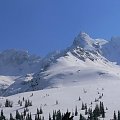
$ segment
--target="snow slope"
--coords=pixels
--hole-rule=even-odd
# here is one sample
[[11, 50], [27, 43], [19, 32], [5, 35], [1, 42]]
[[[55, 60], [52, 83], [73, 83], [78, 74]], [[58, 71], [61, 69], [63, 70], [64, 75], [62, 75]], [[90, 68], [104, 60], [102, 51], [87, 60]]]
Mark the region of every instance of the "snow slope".
[[86, 83], [94, 81], [95, 82], [100, 80], [100, 81], [104, 80], [105, 81], [109, 79], [109, 80], [116, 79], [114, 80], [119, 80], [120, 78], [120, 67], [112, 63], [102, 56], [100, 54], [98, 51], [91, 50], [86, 50], [80, 47], [78, 43], [78, 46], [73, 46], [73, 45], [62, 52], [61, 52], [54, 57], [53, 59], [49, 59], [50, 61], [45, 64], [42, 69], [38, 72], [32, 75], [30, 74], [32, 76], [28, 81], [26, 76], [23, 76], [17, 79], [16, 80], [12, 85], [10, 85], [2, 95], [6, 96], [18, 93], [29, 91], [46, 89], [51, 88], [61, 87], [70, 86], [75, 86], [81, 84], [82, 82], [86, 82]]
[[120, 64], [120, 54], [119, 56], [120, 52], [120, 37], [112, 37], [111, 40], [108, 41], [103, 39], [94, 39], [92, 38], [87, 34], [83, 32], [79, 34], [78, 35], [75, 39], [73, 43], [74, 46], [75, 44], [75, 46], [79, 44], [79, 46], [87, 50], [89, 50], [100, 51], [98, 52], [102, 54], [101, 55], [108, 59], [109, 61], [114, 62], [116, 62], [119, 66]]
[[[28, 99], [33, 102], [31, 103], [34, 104], [30, 107], [28, 107], [29, 111], [29, 114], [31, 111], [32, 115], [33, 119], [34, 119], [37, 109], [38, 108], [42, 107], [43, 111], [43, 115], [40, 115], [45, 117], [45, 120], [48, 120], [49, 112], [52, 116], [53, 110], [58, 110], [60, 109], [63, 113], [67, 111], [67, 108], [71, 113], [75, 111], [75, 107], [77, 106], [78, 110], [78, 112], [83, 114], [84, 116], [85, 111], [81, 109], [82, 102], [87, 104], [88, 107], [91, 107], [94, 109], [95, 105], [101, 101], [104, 102], [104, 107], [106, 108], [107, 106], [108, 110], [105, 110], [106, 114], [106, 116], [104, 120], [109, 120], [113, 118], [114, 109], [115, 111], [120, 110], [119, 102], [120, 100], [120, 91], [119, 93], [120, 80], [112, 80], [108, 79], [110, 80], [101, 80], [93, 81], [82, 83], [76, 86], [73, 85], [73, 86], [57, 88], [43, 90], [37, 91], [29, 92], [18, 94], [12, 96], [6, 97], [1, 97], [0, 99], [1, 107], [0, 109], [2, 109], [4, 110], [4, 114], [9, 118], [9, 114], [12, 113], [14, 117], [15, 115], [15, 113], [17, 109], [20, 113], [24, 111], [24, 107], [25, 101], [21, 107], [18, 103], [18, 100], [21, 100], [22, 102], [23, 96], [27, 101]], [[10, 99], [8, 100], [13, 101], [13, 107], [11, 108], [6, 108], [4, 107], [4, 103], [6, 99]], [[103, 97], [97, 102], [95, 102], [95, 99], [98, 99], [100, 95], [102, 95], [103, 93]], [[79, 115], [75, 117], [74, 116], [74, 120], [79, 120]], [[79, 102], [79, 98], [80, 96], [81, 100]], [[56, 99], [58, 102], [58, 104], [56, 104]], [[91, 106], [91, 102], [93, 103], [92, 106]], [[100, 119], [103, 120], [103, 118]], [[33, 93], [33, 97], [32, 95]]]
[[22, 76], [26, 76], [26, 74], [38, 72], [36, 71], [40, 70], [40, 66], [41, 58], [37, 56], [33, 55], [31, 55], [26, 51], [19, 50], [13, 49], [8, 49], [10, 50], [6, 50], [2, 52], [0, 52], [0, 96], [4, 91], [6, 89], [15, 82]]

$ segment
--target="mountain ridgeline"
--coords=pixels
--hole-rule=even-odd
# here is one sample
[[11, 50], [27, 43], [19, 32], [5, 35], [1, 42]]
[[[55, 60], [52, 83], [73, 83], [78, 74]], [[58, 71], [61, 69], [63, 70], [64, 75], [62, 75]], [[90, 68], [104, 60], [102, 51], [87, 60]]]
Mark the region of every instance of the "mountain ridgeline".
[[88, 34], [82, 32], [76, 37], [75, 38], [72, 45], [64, 50], [50, 54], [43, 58], [39, 57], [40, 56], [31, 55], [27, 52], [25, 51], [21, 51], [13, 49], [9, 50], [6, 50], [0, 53], [0, 75], [1, 79], [0, 84], [0, 88], [2, 91], [1, 95], [7, 96], [13, 94], [29, 91], [36, 90], [65, 86], [77, 85], [78, 83], [85, 82], [89, 82], [92, 80], [100, 80], [104, 79], [105, 80], [109, 78], [110, 79], [120, 79], [119, 70], [120, 72], [120, 55], [119, 57], [120, 50], [119, 45], [120, 47], [120, 38], [118, 37], [114, 37], [109, 41], [102, 39], [95, 39], [91, 38]]

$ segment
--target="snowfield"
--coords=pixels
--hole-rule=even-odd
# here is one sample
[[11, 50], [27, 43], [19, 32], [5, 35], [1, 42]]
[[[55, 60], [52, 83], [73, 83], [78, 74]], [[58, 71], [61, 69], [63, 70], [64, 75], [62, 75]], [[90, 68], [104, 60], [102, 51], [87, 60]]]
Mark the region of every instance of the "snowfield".
[[[4, 110], [4, 114], [9, 118], [9, 114], [12, 113], [14, 117], [16, 110], [20, 111], [18, 112], [23, 112], [24, 110], [24, 103], [23, 101], [23, 106], [18, 105], [18, 100], [22, 100], [23, 98], [28, 99], [31, 101], [32, 101], [33, 106], [29, 107], [29, 112], [33, 113], [32, 114], [33, 119], [34, 118], [38, 107], [39, 108], [42, 107], [43, 111], [43, 115], [45, 118], [45, 120], [48, 120], [49, 113], [51, 113], [52, 116], [53, 110], [58, 110], [60, 109], [63, 113], [67, 111], [67, 108], [70, 112], [74, 112], [75, 110], [76, 105], [80, 114], [81, 112], [84, 116], [85, 111], [83, 110], [81, 110], [82, 102], [85, 103], [87, 103], [87, 106], [90, 107], [92, 101], [92, 107], [93, 109], [98, 102], [99, 104], [99, 101], [103, 101], [106, 108], [107, 106], [108, 110], [105, 110], [106, 114], [106, 116], [104, 120], [109, 120], [113, 118], [114, 109], [115, 110], [120, 110], [119, 102], [120, 100], [120, 91], [119, 93], [120, 80], [108, 80], [104, 81], [103, 79], [103, 81], [85, 82], [86, 83], [82, 82], [81, 84], [77, 86], [57, 88], [29, 92], [17, 94], [12, 96], [6, 97], [2, 97], [0, 98], [0, 102], [2, 105], [0, 109], [2, 109]], [[4, 107], [4, 103], [6, 99], [13, 101], [13, 107], [11, 108], [6, 108]], [[95, 99], [98, 99], [100, 95], [102, 95], [103, 93], [103, 97], [97, 102], [95, 102]], [[74, 116], [74, 120], [79, 120], [79, 115], [75, 117]], [[79, 95], [81, 99], [79, 102]], [[58, 102], [58, 104], [56, 104], [56, 99]], [[32, 95], [33, 93], [33, 97]]]

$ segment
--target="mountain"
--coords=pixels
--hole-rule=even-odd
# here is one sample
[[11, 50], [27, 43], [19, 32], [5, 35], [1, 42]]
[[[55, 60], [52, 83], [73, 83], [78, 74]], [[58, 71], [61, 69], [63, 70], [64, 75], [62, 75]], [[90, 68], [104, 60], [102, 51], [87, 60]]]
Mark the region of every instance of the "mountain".
[[11, 49], [10, 50], [6, 50], [0, 53], [0, 75], [11, 76], [16, 76], [25, 75], [25, 74], [38, 71], [40, 69], [36, 66], [38, 66], [41, 60], [41, 58], [37, 56], [33, 55], [31, 55], [26, 51]]
[[120, 37], [112, 37], [110, 41], [103, 45], [101, 50], [103, 54], [102, 55], [104, 56], [109, 60], [113, 62], [116, 62], [116, 64], [120, 65]]
[[119, 56], [120, 50], [120, 46], [119, 48], [120, 44], [120, 37], [112, 37], [110, 41], [109, 41], [102, 39], [94, 39], [92, 38], [87, 34], [83, 32], [79, 34], [75, 39], [73, 43], [73, 45], [76, 45], [74, 46], [78, 45], [86, 50], [97, 51], [103, 56], [110, 61], [115, 63], [119, 65], [120, 65], [120, 54]]
[[[87, 33], [81, 32], [75, 38], [72, 45], [64, 50], [54, 52], [49, 54], [43, 58], [39, 57], [40, 56], [31, 55], [26, 51], [21, 51], [13, 49], [9, 50], [6, 50], [0, 53], [0, 77], [1, 81], [0, 84], [1, 92], [0, 94], [6, 96], [13, 94], [29, 91], [38, 90], [49, 88], [59, 87], [64, 86], [70, 86], [79, 84], [82, 82], [90, 82], [95, 80], [95, 81], [111, 79], [120, 79], [119, 70], [120, 72], [120, 66], [119, 68], [120, 61], [119, 54], [120, 50], [119, 47], [120, 43], [119, 41], [119, 37], [114, 37], [109, 41], [102, 39], [95, 39], [91, 38]], [[114, 65], [117, 63], [119, 65]]]
[[109, 42], [105, 40], [101, 39], [93, 39], [88, 35], [85, 33], [80, 33], [74, 40], [72, 45], [64, 50], [50, 54], [48, 55], [39, 62], [40, 70], [32, 74], [28, 74], [20, 77], [15, 80], [15, 82], [10, 85], [5, 91], [2, 95], [7, 96], [13, 94], [29, 91], [46, 89], [51, 88], [61, 87], [70, 86], [74, 86], [78, 85], [82, 83], [86, 83], [99, 81], [106, 80], [113, 80], [111, 79], [119, 80], [120, 78], [120, 67], [111, 62], [104, 56], [102, 56], [105, 52], [104, 48]]
[[27, 74], [34, 73], [38, 71], [39, 69], [40, 71], [40, 64], [41, 58], [35, 55], [31, 55], [26, 51], [19, 50], [13, 49], [8, 49], [10, 50], [6, 50], [2, 52], [0, 52], [0, 94], [2, 94], [5, 89], [6, 89], [15, 82], [18, 78]]
[[103, 39], [94, 39], [90, 37], [87, 33], [81, 32], [80, 31], [80, 35], [79, 33], [77, 37], [75, 37], [73, 44], [73, 46], [79, 46], [84, 49], [86, 50], [93, 51], [100, 51], [101, 47], [105, 44], [109, 42]]
[[[109, 41], [102, 39], [95, 39], [91, 38], [88, 34], [82, 32], [76, 36], [74, 40], [72, 45], [64, 50], [54, 52], [49, 54], [43, 58], [34, 55], [30, 55], [27, 51], [7, 50], [0, 53], [0, 89], [0, 109], [4, 111], [4, 114], [8, 120], [11, 112], [14, 118], [17, 110], [21, 115], [27, 110], [27, 114], [30, 113], [33, 120], [36, 115], [37, 109], [42, 108], [43, 112], [40, 116], [47, 120], [51, 114], [52, 117], [53, 111], [60, 111], [64, 113], [69, 110], [74, 116], [74, 120], [79, 120], [80, 114], [81, 114], [86, 118], [88, 118], [89, 114], [86, 114], [86, 111], [81, 109], [83, 104], [87, 105], [88, 110], [89, 108], [94, 111], [96, 105], [100, 105], [100, 102], [104, 103], [105, 118], [99, 117], [100, 120], [109, 120], [113, 118], [114, 111], [120, 110], [120, 94], [119, 90], [120, 82], [120, 73], [119, 44], [120, 46], [119, 38], [114, 37]], [[12, 104], [12, 107], [4, 107], [7, 100]], [[26, 101], [32, 102], [32, 106], [25, 108]], [[77, 107], [78, 115], [75, 116], [75, 111]]]

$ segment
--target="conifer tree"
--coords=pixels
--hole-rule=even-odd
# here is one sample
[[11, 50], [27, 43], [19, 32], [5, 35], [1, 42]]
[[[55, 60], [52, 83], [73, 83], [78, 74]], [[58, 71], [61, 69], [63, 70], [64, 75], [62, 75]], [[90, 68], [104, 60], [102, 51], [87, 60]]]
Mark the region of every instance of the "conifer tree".
[[25, 107], [28, 107], [28, 102], [29, 101], [25, 100]]
[[1, 116], [5, 116], [3, 114], [3, 110], [1, 110]]
[[35, 120], [39, 120], [37, 118], [37, 115], [35, 115]]
[[120, 120], [120, 111], [118, 111], [118, 120]]
[[83, 120], [82, 114], [80, 114], [80, 119], [78, 120]]
[[80, 95], [78, 100], [80, 101], [81, 100]]
[[114, 110], [114, 114], [113, 119], [116, 120], [117, 120], [117, 117], [115, 112]]
[[80, 114], [80, 119], [78, 120], [86, 120], [86, 118], [81, 115], [83, 114]]
[[40, 112], [38, 108], [37, 109], [37, 114], [40, 114]]
[[38, 113], [37, 116], [37, 120], [40, 120], [40, 117]]
[[18, 100], [18, 104], [20, 104], [20, 102], [22, 101]]
[[6, 119], [3, 113], [3, 110], [1, 110], [1, 113], [0, 120], [6, 120]]
[[87, 104], [85, 102], [84, 108], [87, 109]]
[[88, 117], [88, 120], [93, 120], [93, 113], [91, 108], [88, 109], [88, 115], [89, 113]]
[[79, 115], [78, 114], [77, 107], [76, 105], [75, 112], [75, 116]]
[[61, 112], [62, 111], [58, 110], [56, 116], [56, 120], [61, 120], [62, 118]]
[[102, 103], [102, 110], [101, 108], [102, 112], [101, 110], [102, 118], [105, 118], [105, 112], [103, 102]]
[[51, 120], [51, 116], [49, 112], [49, 120]]
[[7, 99], [6, 98], [5, 107], [12, 107], [12, 102]]
[[20, 106], [22, 106], [22, 100], [20, 103]]
[[56, 105], [58, 105], [58, 100], [56, 100]]
[[26, 116], [26, 112], [25, 108], [23, 113], [24, 117]]
[[24, 102], [24, 98], [23, 96], [23, 100]]
[[54, 116], [56, 116], [54, 110], [53, 111], [53, 120], [55, 120], [56, 117]]
[[17, 109], [16, 111], [16, 119], [19, 119], [17, 120], [21, 119], [21, 117]]
[[9, 107], [9, 103], [8, 99], [6, 99], [5, 106], [5, 107]]
[[85, 108], [84, 103], [82, 101], [82, 106], [81, 110], [84, 110]]
[[102, 102], [100, 100], [100, 112], [102, 115]]
[[44, 116], [43, 115], [42, 120], [44, 120]]
[[105, 118], [105, 112], [103, 102], [100, 102], [100, 113], [102, 116], [102, 118]]
[[43, 111], [41, 106], [40, 108], [40, 112], [39, 110], [40, 114], [43, 114]]
[[88, 113], [86, 108], [85, 111], [85, 115], [89, 114]]
[[12, 117], [12, 113], [10, 113], [10, 120], [14, 120], [13, 115]]
[[69, 111], [67, 107], [67, 109], [67, 114]]
[[98, 105], [97, 103], [93, 112], [94, 119], [98, 119], [96, 118], [100, 116], [100, 110]]
[[32, 116], [30, 112], [30, 120], [32, 120]]
[[85, 104], [85, 115], [87, 115], [87, 104]]

